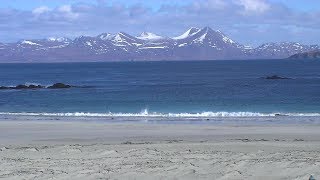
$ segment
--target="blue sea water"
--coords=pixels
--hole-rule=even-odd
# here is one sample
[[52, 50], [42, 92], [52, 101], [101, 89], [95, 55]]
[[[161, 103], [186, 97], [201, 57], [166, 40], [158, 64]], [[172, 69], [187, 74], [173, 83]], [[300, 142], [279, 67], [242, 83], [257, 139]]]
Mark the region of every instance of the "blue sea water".
[[[198, 61], [176, 62], [119, 62], [97, 63], [67, 63], [45, 64], [0, 64], [0, 86], [15, 86], [19, 84], [38, 84], [47, 86], [59, 82], [79, 86], [87, 86], [83, 88], [24, 90], [0, 90], [0, 114], [60, 115], [77, 116], [204, 116], [272, 116], [277, 114], [294, 115], [320, 116], [320, 60], [250, 60], [246, 61]], [[276, 75], [292, 78], [280, 80], [268, 80], [261, 77]]]

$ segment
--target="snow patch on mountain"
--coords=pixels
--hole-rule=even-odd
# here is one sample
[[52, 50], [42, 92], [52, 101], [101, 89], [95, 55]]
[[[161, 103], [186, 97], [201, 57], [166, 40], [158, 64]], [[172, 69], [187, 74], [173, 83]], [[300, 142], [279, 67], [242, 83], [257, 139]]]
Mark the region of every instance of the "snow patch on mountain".
[[110, 33], [104, 33], [102, 34], [101, 34], [97, 37], [100, 38], [102, 40], [109, 40], [113, 38], [115, 36]]
[[142, 45], [141, 43], [133, 43], [131, 44], [138, 47]]
[[201, 37], [194, 39], [196, 40], [192, 40], [196, 43], [203, 43], [204, 39], [205, 40], [207, 33], [204, 34], [200, 36]]
[[235, 42], [231, 39], [226, 36], [224, 36], [223, 39], [224, 42], [234, 44]]
[[182, 47], [187, 45], [189, 43], [181, 43], [183, 44], [179, 44], [178, 47]]
[[187, 38], [194, 35], [200, 31], [201, 29], [193, 27], [189, 29], [186, 31], [186, 32], [179, 36], [175, 37], [174, 37], [171, 39], [178, 40], [179, 40]]
[[48, 41], [55, 42], [65, 42], [69, 41], [69, 39], [64, 37], [51, 37], [47, 38]]
[[148, 46], [146, 47], [142, 47], [138, 49], [160, 49], [169, 48], [166, 46]]
[[63, 48], [67, 46], [68, 45], [59, 45], [57, 46], [53, 46], [47, 48], [50, 49]]
[[153, 33], [148, 32], [144, 32], [140, 34], [141, 35], [136, 37], [136, 38], [144, 40], [156, 40], [163, 39], [163, 37], [155, 34]]
[[114, 38], [113, 40], [117, 42], [125, 42], [125, 39], [122, 38], [120, 34], [117, 34]]
[[141, 40], [128, 34], [121, 32], [118, 33], [111, 38], [110, 37], [110, 41], [111, 41], [113, 45], [118, 46], [126, 46], [130, 47], [139, 46], [141, 43], [142, 45], [143, 40]]
[[85, 43], [89, 46], [92, 46], [92, 43], [88, 41]]
[[25, 40], [24, 40], [20, 43], [23, 44], [31, 45], [38, 46], [42, 46], [40, 44], [32, 42], [33, 41]]
[[242, 47], [246, 50], [250, 50], [255, 49], [253, 47], [246, 45], [245, 45]]

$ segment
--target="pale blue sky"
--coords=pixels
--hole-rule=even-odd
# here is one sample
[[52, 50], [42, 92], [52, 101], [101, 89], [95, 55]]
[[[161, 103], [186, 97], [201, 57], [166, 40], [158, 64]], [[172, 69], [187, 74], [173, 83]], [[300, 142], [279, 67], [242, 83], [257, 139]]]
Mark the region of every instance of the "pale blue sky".
[[[161, 5], [168, 2], [180, 5], [187, 4], [191, 2], [194, 2], [194, 0], [169, 0], [171, 1], [165, 0], [99, 0], [44, 0], [2, 0], [0, 4], [0, 8], [13, 8], [25, 10], [31, 10], [34, 8], [41, 6], [55, 7], [66, 4], [72, 4], [81, 2], [83, 3], [96, 4], [100, 2], [110, 3], [121, 3], [129, 5], [140, 3], [145, 5], [154, 9], [158, 9]], [[285, 4], [288, 7], [301, 11], [319, 10], [320, 8], [320, 0], [271, 0], [272, 2]], [[200, 1], [204, 1], [202, 0], [197, 0]]]
[[221, 30], [235, 40], [245, 44], [254, 45], [258, 45], [265, 42], [274, 41], [298, 41], [307, 44], [320, 44], [319, 36], [320, 32], [320, 0], [143, 0], [41, 0], [1, 0], [0, 7], [0, 42], [7, 42], [19, 40], [23, 38], [44, 38], [48, 36], [65, 36], [73, 38], [79, 35], [96, 35], [100, 33], [107, 32], [115, 33], [119, 31], [124, 31], [135, 35], [143, 31], [151, 31], [158, 34], [172, 36], [179, 35], [189, 27], [194, 26], [200, 27], [207, 26]]
[[[132, 5], [138, 3], [140, 3], [152, 8], [156, 9], [160, 7], [165, 1], [157, 0], [159, 1], [153, 0], [147, 0], [143, 1], [139, 0], [104, 0], [106, 1], [88, 0], [2, 0], [4, 1], [0, 3], [0, 7], [9, 8], [13, 8], [27, 10], [31, 10], [36, 7], [42, 6], [44, 5], [50, 7], [55, 7], [66, 4], [82, 3], [95, 4], [102, 2], [111, 4], [114, 3], [120, 3], [128, 5]], [[193, 2], [190, 0], [173, 0], [170, 2], [174, 2], [176, 4], [185, 4], [189, 2]]]

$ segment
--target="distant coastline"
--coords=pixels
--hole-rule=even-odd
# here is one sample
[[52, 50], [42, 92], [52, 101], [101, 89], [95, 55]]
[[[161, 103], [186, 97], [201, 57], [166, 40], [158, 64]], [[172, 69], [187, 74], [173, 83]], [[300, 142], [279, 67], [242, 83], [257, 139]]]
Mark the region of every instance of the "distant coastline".
[[288, 59], [320, 59], [320, 50], [314, 50], [316, 51], [312, 51], [300, 53], [295, 54], [289, 57]]

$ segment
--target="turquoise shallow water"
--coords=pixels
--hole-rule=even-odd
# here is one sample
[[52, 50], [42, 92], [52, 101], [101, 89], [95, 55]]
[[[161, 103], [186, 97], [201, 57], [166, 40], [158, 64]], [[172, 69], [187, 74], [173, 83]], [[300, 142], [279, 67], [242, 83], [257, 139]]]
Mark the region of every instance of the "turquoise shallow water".
[[[26, 90], [0, 90], [0, 114], [14, 114], [77, 116], [187, 116], [195, 117], [224, 116], [272, 116], [277, 115], [320, 116], [320, 60], [305, 61], [301, 60], [258, 60], [256, 61], [202, 61], [180, 62], [136, 62], [90, 63], [38, 64], [0, 64], [0, 86], [14, 86], [18, 84], [39, 84], [47, 86], [59, 82], [80, 86], [88, 86], [85, 88]], [[268, 80], [260, 77], [275, 75], [292, 78], [280, 80]]]

